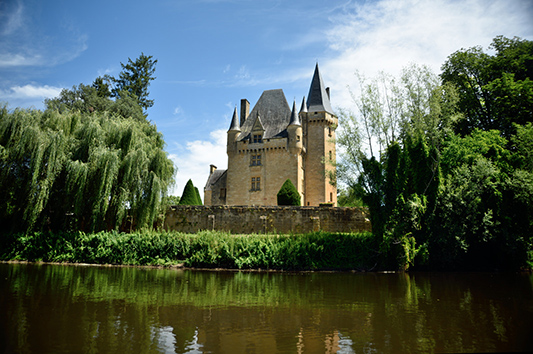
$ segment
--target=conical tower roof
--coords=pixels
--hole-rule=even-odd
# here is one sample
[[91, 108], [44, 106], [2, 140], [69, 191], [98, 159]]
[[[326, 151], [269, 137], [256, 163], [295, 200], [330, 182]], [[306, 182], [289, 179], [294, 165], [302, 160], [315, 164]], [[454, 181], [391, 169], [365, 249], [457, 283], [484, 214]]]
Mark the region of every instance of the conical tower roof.
[[300, 113], [306, 113], [308, 112], [307, 107], [305, 96], [304, 96], [302, 100], [301, 108], [300, 109]]
[[314, 74], [310, 88], [308, 96], [308, 104], [307, 102], [308, 111], [311, 112], [315, 111], [318, 112], [324, 111], [329, 113], [334, 114], [333, 110], [332, 110], [329, 98], [319, 70], [318, 63], [316, 65]]
[[299, 126], [301, 125], [300, 122], [298, 114], [296, 110], [296, 104], [294, 100], [293, 105], [292, 111], [291, 113], [291, 117], [290, 121], [289, 126], [294, 125]]
[[237, 112], [237, 108], [235, 107], [233, 116], [229, 130], [230, 131], [240, 131], [240, 121]]

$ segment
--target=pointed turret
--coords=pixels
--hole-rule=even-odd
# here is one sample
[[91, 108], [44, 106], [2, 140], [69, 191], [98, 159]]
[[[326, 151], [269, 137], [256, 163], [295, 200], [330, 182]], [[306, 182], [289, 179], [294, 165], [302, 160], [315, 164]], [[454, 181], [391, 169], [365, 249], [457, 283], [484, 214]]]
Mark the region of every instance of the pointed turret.
[[308, 112], [307, 107], [305, 96], [303, 96], [302, 102], [300, 110], [300, 113], [306, 113]]
[[230, 131], [241, 131], [240, 127], [240, 123], [239, 118], [237, 112], [237, 108], [235, 107], [233, 116], [229, 130]]
[[294, 125], [299, 126], [301, 125], [300, 122], [298, 114], [296, 110], [296, 105], [294, 100], [292, 110], [291, 117], [289, 125], [290, 126]]
[[228, 155], [231, 153], [236, 151], [236, 146], [237, 148], [236, 142], [239, 137], [241, 133], [238, 114], [237, 113], [237, 109], [235, 106], [235, 108], [231, 124], [229, 129], [227, 133], [227, 151]]
[[290, 122], [287, 128], [288, 133], [289, 137], [288, 142], [289, 151], [293, 154], [297, 154], [301, 153], [303, 145], [302, 144], [302, 127], [299, 118], [299, 116], [296, 110], [296, 104], [294, 100], [291, 116]]
[[326, 87], [325, 88], [319, 69], [317, 62], [315, 69], [313, 77], [308, 96], [308, 101], [307, 106], [309, 112], [326, 112], [335, 115], [331, 107], [330, 100]]

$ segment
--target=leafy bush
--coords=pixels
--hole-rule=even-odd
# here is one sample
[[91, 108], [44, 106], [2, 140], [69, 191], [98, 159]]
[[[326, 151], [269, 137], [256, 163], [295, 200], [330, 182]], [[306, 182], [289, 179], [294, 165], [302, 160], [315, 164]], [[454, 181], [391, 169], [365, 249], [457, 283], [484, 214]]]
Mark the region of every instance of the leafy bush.
[[278, 205], [299, 206], [301, 205], [301, 200], [300, 195], [290, 179], [287, 179], [282, 186], [277, 195], [277, 201]]

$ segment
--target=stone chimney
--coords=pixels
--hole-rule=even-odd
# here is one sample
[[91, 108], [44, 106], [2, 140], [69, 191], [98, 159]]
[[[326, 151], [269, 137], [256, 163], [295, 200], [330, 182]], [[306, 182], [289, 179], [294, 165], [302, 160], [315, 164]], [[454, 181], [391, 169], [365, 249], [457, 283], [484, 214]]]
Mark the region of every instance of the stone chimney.
[[214, 172], [217, 168], [215, 165], [211, 164], [210, 167], [210, 175], [214, 173]]
[[246, 99], [241, 99], [240, 121], [240, 125], [241, 127], [243, 126], [245, 122], [247, 117], [248, 117], [250, 108], [250, 104], [248, 100]]

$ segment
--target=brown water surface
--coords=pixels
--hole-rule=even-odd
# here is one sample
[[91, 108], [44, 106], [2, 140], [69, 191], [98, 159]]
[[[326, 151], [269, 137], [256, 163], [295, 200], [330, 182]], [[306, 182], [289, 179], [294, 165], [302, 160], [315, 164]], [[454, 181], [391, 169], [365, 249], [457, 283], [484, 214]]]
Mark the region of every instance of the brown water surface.
[[0, 353], [310, 353], [397, 353], [508, 352], [533, 351], [533, 276], [529, 274], [474, 273], [316, 273], [213, 272], [185, 270], [20, 264], [0, 264]]

